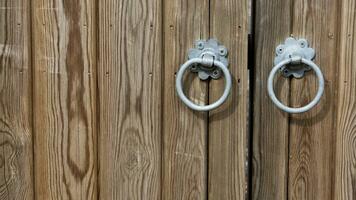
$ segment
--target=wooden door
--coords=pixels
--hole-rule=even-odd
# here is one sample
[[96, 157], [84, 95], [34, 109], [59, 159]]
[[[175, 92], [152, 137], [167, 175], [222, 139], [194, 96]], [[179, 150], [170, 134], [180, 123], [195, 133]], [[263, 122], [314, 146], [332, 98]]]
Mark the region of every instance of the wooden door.
[[[219, 200], [270, 199], [351, 200], [356, 198], [356, 125], [356, 60], [356, 2], [352, 0], [273, 0], [30, 0], [0, 0], [0, 199], [115, 199], [171, 200], [204, 199]], [[288, 114], [278, 109], [269, 98], [267, 92], [267, 77], [273, 65], [276, 46], [290, 36], [307, 39], [316, 52], [315, 63], [320, 66], [325, 78], [325, 92], [319, 104], [310, 111], [303, 114]], [[193, 111], [183, 104], [175, 90], [175, 76], [181, 65], [186, 62], [189, 49], [194, 47], [195, 40], [215, 38], [228, 49], [229, 68], [234, 85], [226, 102], [217, 109], [207, 112]], [[319, 85], [311, 71], [303, 79], [278, 77], [274, 85], [279, 97], [285, 104], [296, 107], [306, 105], [314, 96]], [[198, 104], [209, 104], [218, 99], [224, 88], [224, 79], [202, 81], [192, 72], [184, 75], [184, 89], [191, 100]]]
[[[355, 158], [356, 114], [355, 105], [356, 87], [355, 83], [356, 75], [355, 53], [356, 41], [356, 2], [352, 0], [333, 1], [329, 0], [314, 0], [310, 1], [298, 0], [257, 0], [255, 4], [254, 43], [254, 95], [252, 155], [252, 162], [251, 199], [321, 199], [325, 200], [334, 199], [347, 200], [356, 199], [355, 175]], [[273, 65], [274, 49], [289, 36], [307, 39], [316, 52], [315, 63], [320, 66], [325, 78], [325, 89], [323, 97], [317, 106], [310, 111], [303, 114], [287, 114], [279, 110], [268, 98], [266, 80]], [[274, 86], [278, 92], [281, 100], [288, 105], [298, 107], [305, 105], [313, 99], [318, 88], [318, 83], [314, 74], [309, 71], [303, 79], [287, 79], [278, 77]]]
[[[1, 178], [0, 199], [195, 199], [216, 198], [245, 199], [247, 192], [247, 142], [248, 86], [247, 65], [248, 3], [244, 1], [175, 0], [171, 1], [82, 0], [74, 1], [62, 0], [42, 1], [1, 0], [0, 5], [0, 41], [1, 81], [0, 88]], [[193, 112], [182, 104], [175, 92], [175, 73], [186, 60], [188, 51], [198, 39], [216, 38], [229, 48], [230, 69], [234, 79], [234, 87], [228, 100], [221, 109], [208, 113]], [[215, 100], [224, 86], [223, 81], [205, 82], [188, 73], [190, 97], [197, 103], [208, 103]]]

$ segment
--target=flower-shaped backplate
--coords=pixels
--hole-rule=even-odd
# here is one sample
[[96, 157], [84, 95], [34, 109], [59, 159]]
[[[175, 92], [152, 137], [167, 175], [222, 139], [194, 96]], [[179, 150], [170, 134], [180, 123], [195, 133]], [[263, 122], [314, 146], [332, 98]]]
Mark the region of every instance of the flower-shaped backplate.
[[[228, 54], [227, 48], [225, 46], [219, 45], [218, 41], [215, 39], [211, 39], [207, 40], [199, 40], [195, 42], [195, 48], [190, 50], [188, 55], [188, 59], [199, 58], [204, 58], [203, 56], [207, 54], [213, 57], [214, 60], [217, 60], [221, 62], [226, 66], [228, 66], [227, 54]], [[198, 64], [191, 66], [191, 71], [193, 72], [197, 72], [201, 80], [206, 80], [210, 77], [214, 79], [219, 79], [222, 75], [222, 74], [221, 70], [214, 66], [203, 66]]]
[[[305, 39], [298, 39], [298, 40], [292, 37], [290, 37], [286, 39], [284, 44], [279, 45], [276, 49], [276, 56], [274, 62], [275, 66], [276, 65], [284, 60], [292, 58], [297, 56], [305, 59], [310, 60], [314, 59], [315, 55], [315, 51], [314, 49], [309, 47], [308, 41]], [[281, 70], [282, 74], [286, 77], [294, 76], [296, 78], [302, 78], [304, 75], [305, 71], [309, 71], [311, 69], [310, 67], [300, 63], [292, 63], [281, 68]]]

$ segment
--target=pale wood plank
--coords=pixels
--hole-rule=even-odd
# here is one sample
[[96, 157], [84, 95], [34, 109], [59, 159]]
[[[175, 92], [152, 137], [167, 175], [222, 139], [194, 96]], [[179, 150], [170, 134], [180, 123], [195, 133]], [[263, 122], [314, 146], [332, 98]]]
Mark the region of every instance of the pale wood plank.
[[[252, 162], [253, 168], [252, 173], [253, 177], [252, 182], [252, 199], [287, 199], [288, 151], [288, 115], [279, 110], [272, 102], [268, 96], [267, 91], [267, 80], [269, 73], [272, 68], [275, 55], [275, 48], [289, 36], [291, 24], [291, 16], [290, 11], [291, 1], [287, 0], [277, 0], [273, 1], [267, 0], [257, 0], [256, 4], [255, 29], [255, 41], [254, 70], [255, 77], [252, 78], [254, 91], [253, 137]], [[274, 88], [280, 100], [288, 105], [289, 99], [289, 80], [279, 76], [275, 80]]]
[[162, 107], [161, 94], [162, 80], [161, 76], [162, 70], [162, 30], [161, 26], [162, 6], [160, 0], [134, 0], [126, 1], [108, 0], [99, 2], [99, 60], [98, 69], [100, 113], [99, 162], [100, 166], [99, 181], [100, 199], [160, 199], [161, 177], [161, 115]]
[[[164, 57], [164, 92], [163, 97], [164, 101], [163, 114], [164, 123], [163, 130], [164, 146], [162, 199], [207, 199], [207, 193], [207, 113], [201, 112], [195, 112], [186, 107], [176, 95], [175, 86], [175, 73], [179, 68], [187, 59], [187, 53], [190, 48], [194, 47], [195, 40], [208, 38], [209, 18], [209, 0], [168, 0], [164, 2], [164, 48], [165, 52]], [[184, 86], [186, 93], [192, 100], [198, 104], [202, 104], [207, 103], [207, 85], [205, 81], [200, 81], [196, 74], [187, 72]]]
[[34, 76], [34, 111], [35, 147], [35, 184], [36, 199], [96, 199], [97, 194], [96, 139], [96, 80], [95, 15], [95, 0], [87, 0], [74, 1], [66, 0], [57, 0], [51, 1], [33, 0], [32, 5], [33, 38]]
[[[309, 42], [311, 47], [315, 49], [316, 53], [315, 63], [320, 67], [323, 72], [325, 80], [325, 91], [321, 101], [317, 106], [308, 112], [301, 114], [290, 115], [290, 137], [289, 172], [288, 195], [290, 199], [322, 199], [324, 200], [333, 199], [333, 193], [334, 177], [339, 176], [334, 171], [334, 167], [335, 135], [340, 134], [335, 131], [336, 121], [335, 105], [337, 105], [337, 72], [339, 67], [337, 66], [338, 49], [336, 37], [339, 28], [338, 26], [339, 2], [332, 0], [325, 0], [305, 1], [300, 0], [294, 1], [291, 9], [292, 17], [292, 34], [298, 38], [305, 37]], [[291, 84], [291, 107], [300, 107], [305, 105], [313, 99], [318, 88], [318, 83], [314, 73], [308, 72], [304, 78], [300, 79], [292, 79]]]
[[[247, 62], [248, 60], [248, 32], [249, 28], [248, 1], [242, 0], [212, 0], [210, 8], [211, 23], [211, 37], [215, 38], [228, 48], [229, 69], [233, 78], [233, 86], [228, 100], [219, 108], [210, 112], [209, 119], [209, 130], [208, 187], [209, 199], [240, 200], [247, 199], [247, 149], [248, 121], [249, 89], [249, 78]], [[211, 104], [220, 97], [225, 86], [225, 81], [224, 78], [210, 81], [209, 98]]]
[[32, 79], [31, 70], [30, 21], [30, 6], [29, 1], [15, 0], [0, 0], [0, 199], [33, 199], [33, 176], [32, 125]]
[[335, 147], [336, 151], [335, 158], [335, 184], [332, 186], [335, 188], [334, 199], [339, 200], [352, 200], [356, 199], [356, 170], [355, 166], [356, 160], [356, 150], [355, 146], [356, 136], [356, 11], [356, 2], [353, 0], [343, 0], [340, 13], [341, 13], [341, 17], [339, 23], [341, 23], [340, 36], [340, 43], [338, 61], [339, 70], [338, 73], [338, 85], [337, 89], [338, 95], [337, 108], [336, 112], [337, 116], [333, 122], [337, 123], [336, 134], [336, 143]]

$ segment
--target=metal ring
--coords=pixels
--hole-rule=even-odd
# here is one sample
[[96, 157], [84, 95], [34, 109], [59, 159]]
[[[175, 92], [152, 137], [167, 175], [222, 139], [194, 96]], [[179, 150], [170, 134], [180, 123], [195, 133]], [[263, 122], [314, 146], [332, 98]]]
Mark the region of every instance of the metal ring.
[[322, 73], [318, 66], [313, 62], [309, 60], [303, 58], [302, 57], [300, 61], [305, 64], [306, 64], [312, 68], [315, 72], [318, 78], [319, 82], [319, 88], [315, 97], [309, 104], [303, 107], [299, 108], [293, 108], [286, 106], [279, 101], [275, 95], [273, 87], [273, 83], [275, 74], [284, 66], [292, 63], [294, 59], [290, 58], [280, 62], [273, 68], [269, 75], [268, 82], [268, 93], [271, 99], [276, 106], [282, 110], [289, 113], [302, 113], [307, 111], [314, 107], [320, 100], [323, 94], [324, 90], [324, 78]]
[[177, 74], [176, 79], [176, 88], [178, 95], [185, 104], [190, 108], [197, 111], [207, 111], [212, 110], [218, 107], [224, 103], [228, 96], [231, 89], [232, 82], [230, 73], [228, 69], [222, 62], [214, 60], [214, 65], [220, 69], [221, 69], [224, 74], [225, 78], [225, 83], [226, 85], [222, 96], [217, 101], [212, 104], [203, 106], [197, 105], [195, 104], [186, 97], [183, 91], [182, 86], [182, 80], [184, 73], [191, 65], [196, 64], [200, 64], [204, 63], [203, 59], [201, 58], [194, 58], [187, 61], [187, 62], [183, 64]]

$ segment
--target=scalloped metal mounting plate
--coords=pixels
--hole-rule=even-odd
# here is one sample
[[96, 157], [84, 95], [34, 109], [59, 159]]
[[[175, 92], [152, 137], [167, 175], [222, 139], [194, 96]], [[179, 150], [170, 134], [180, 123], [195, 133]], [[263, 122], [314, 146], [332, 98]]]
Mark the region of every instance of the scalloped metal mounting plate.
[[[305, 39], [298, 39], [298, 40], [292, 37], [288, 37], [285, 41], [285, 43], [278, 46], [277, 45], [276, 52], [276, 56], [274, 62], [275, 65], [286, 59], [287, 59], [291, 58], [295, 56], [299, 56], [305, 59], [309, 60], [313, 60], [315, 57], [315, 51], [314, 49], [309, 47], [308, 41]], [[281, 69], [283, 76], [288, 77], [292, 76], [296, 78], [301, 78], [304, 76], [305, 72], [310, 70], [312, 69], [308, 66], [301, 64], [291, 64], [283, 67]]]
[[[221, 62], [226, 66], [228, 66], [228, 62], [227, 57], [228, 51], [226, 47], [221, 45], [219, 45], [218, 41], [215, 39], [211, 39], [207, 40], [199, 40], [195, 42], [195, 48], [189, 50], [188, 59], [198, 58], [202, 58], [206, 54], [213, 56], [213, 59]], [[191, 70], [192, 72], [196, 72], [201, 80], [207, 80], [209, 77], [213, 79], [219, 79], [222, 75], [222, 71], [216, 67], [214, 66], [209, 67], [196, 64], [198, 65], [192, 65]]]

